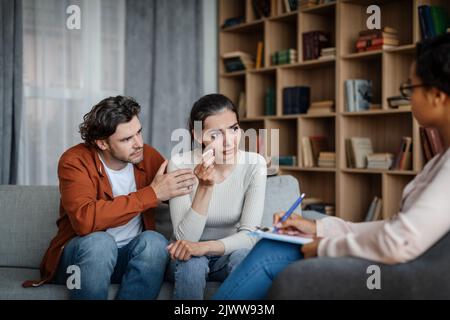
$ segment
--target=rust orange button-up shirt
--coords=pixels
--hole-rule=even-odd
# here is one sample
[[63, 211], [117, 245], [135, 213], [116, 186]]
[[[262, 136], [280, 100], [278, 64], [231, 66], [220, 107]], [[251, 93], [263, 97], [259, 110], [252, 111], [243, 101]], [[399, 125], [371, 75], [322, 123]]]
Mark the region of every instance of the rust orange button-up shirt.
[[58, 230], [44, 256], [40, 266], [41, 276], [41, 281], [27, 281], [22, 285], [25, 287], [38, 286], [52, 279], [56, 270], [65, 245], [68, 241], [77, 236], [83, 236], [98, 231], [104, 231], [109, 228], [117, 227], [125, 224], [141, 212], [145, 230], [154, 230], [155, 226], [154, 217], [151, 209], [157, 207], [159, 202], [154, 191], [150, 185], [164, 159], [154, 148], [144, 144], [144, 160], [134, 166], [134, 172], [137, 191], [125, 196], [113, 197], [112, 190], [104, 167], [95, 148], [80, 144], [69, 149], [61, 156], [58, 166], [59, 187], [61, 196], [60, 207], [60, 216], [57, 222]]

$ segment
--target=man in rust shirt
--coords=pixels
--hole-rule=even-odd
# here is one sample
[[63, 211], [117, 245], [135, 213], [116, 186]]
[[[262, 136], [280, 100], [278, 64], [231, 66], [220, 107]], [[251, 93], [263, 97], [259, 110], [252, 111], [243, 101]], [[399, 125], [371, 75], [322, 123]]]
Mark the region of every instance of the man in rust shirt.
[[79, 271], [79, 283], [70, 288], [70, 296], [74, 299], [107, 299], [109, 283], [121, 283], [120, 288], [117, 294], [117, 299], [153, 299], [158, 296], [168, 260], [167, 241], [162, 235], [154, 231], [155, 225], [152, 209], [158, 206], [159, 202], [190, 193], [196, 178], [191, 170], [179, 170], [169, 174], [164, 174], [167, 162], [155, 149], [143, 143], [141, 126], [138, 116], [141, 107], [131, 98], [118, 96], [105, 99], [93, 107], [91, 111], [84, 116], [84, 121], [80, 126], [80, 133], [84, 142], [69, 149], [61, 156], [58, 167], [59, 186], [61, 195], [60, 210], [60, 217], [57, 222], [58, 228], [57, 234], [50, 244], [41, 264], [41, 281], [25, 281], [24, 287], [38, 286], [48, 282], [66, 285], [67, 279], [74, 272]]

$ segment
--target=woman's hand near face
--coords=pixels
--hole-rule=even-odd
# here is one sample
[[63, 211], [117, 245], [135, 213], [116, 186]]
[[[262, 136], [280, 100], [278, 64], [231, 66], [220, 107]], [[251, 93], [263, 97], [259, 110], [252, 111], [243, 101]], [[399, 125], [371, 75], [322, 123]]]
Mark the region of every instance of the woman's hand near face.
[[206, 187], [210, 187], [214, 186], [215, 182], [215, 172], [214, 168], [215, 160], [214, 153], [212, 149], [211, 149], [204, 153], [202, 160], [202, 163], [198, 164], [194, 169], [194, 173], [199, 181], [199, 186]]

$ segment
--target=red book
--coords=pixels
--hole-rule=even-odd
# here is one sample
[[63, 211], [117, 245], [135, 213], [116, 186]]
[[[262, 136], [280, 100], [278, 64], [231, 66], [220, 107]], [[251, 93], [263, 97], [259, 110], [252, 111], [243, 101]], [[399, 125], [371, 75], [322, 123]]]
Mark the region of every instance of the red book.
[[432, 155], [431, 147], [426, 134], [425, 128], [421, 127], [419, 129], [422, 145], [426, 162], [427, 162], [433, 158], [433, 153]]

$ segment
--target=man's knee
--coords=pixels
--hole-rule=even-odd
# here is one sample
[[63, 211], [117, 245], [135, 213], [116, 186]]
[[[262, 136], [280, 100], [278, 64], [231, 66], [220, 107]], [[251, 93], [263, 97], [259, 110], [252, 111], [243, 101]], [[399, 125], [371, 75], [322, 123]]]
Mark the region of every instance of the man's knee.
[[102, 258], [115, 260], [117, 259], [118, 249], [114, 237], [106, 232], [95, 232], [88, 235], [81, 237], [77, 238], [75, 242], [77, 252], [83, 256], [91, 256], [100, 259]]

